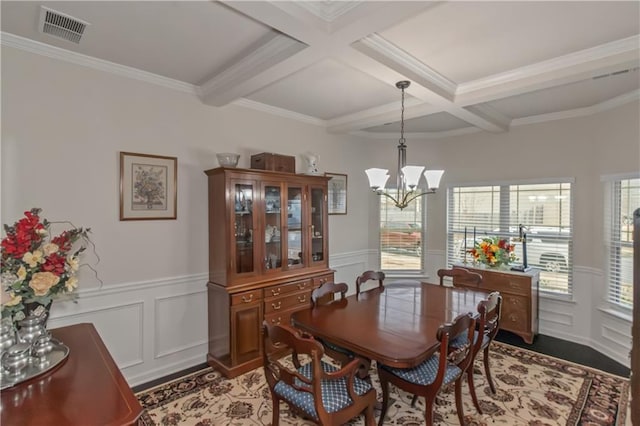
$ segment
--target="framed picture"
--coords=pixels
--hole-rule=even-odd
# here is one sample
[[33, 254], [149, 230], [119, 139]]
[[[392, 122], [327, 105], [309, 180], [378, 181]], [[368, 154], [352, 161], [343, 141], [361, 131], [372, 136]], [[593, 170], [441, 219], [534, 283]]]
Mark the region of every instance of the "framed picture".
[[125, 152], [120, 152], [120, 220], [151, 220], [176, 219], [177, 215], [177, 157], [172, 157]]
[[328, 182], [328, 214], [332, 215], [343, 214], [347, 214], [347, 174], [329, 173], [324, 174], [331, 178]]

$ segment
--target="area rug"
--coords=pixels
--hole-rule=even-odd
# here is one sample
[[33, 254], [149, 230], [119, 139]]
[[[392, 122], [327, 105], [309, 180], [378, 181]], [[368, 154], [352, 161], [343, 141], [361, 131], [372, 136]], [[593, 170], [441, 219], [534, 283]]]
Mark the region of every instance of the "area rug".
[[[466, 425], [527, 425], [535, 426], [552, 425], [626, 425], [629, 396], [629, 380], [597, 370], [494, 341], [491, 348], [491, 369], [498, 394], [492, 394], [484, 377], [481, 357], [475, 361], [474, 380], [483, 415], [478, 414], [471, 401], [466, 382], [463, 387], [463, 396]], [[226, 379], [213, 369], [207, 368], [200, 371], [136, 394], [145, 411], [139, 423], [145, 426], [181, 425], [190, 426], [232, 425], [270, 425], [272, 418], [271, 396], [261, 368], [232, 379]], [[413, 426], [424, 424], [424, 404], [421, 397], [413, 408], [411, 404], [412, 395], [391, 386], [391, 401], [384, 424], [391, 425]], [[449, 387], [440, 391], [435, 410], [435, 425], [458, 425], [453, 388]], [[294, 416], [285, 404], [281, 402], [280, 425], [312, 425], [313, 423]], [[380, 384], [374, 368], [371, 368], [372, 381], [381, 401]], [[361, 417], [353, 420], [349, 425], [362, 425], [365, 421]]]

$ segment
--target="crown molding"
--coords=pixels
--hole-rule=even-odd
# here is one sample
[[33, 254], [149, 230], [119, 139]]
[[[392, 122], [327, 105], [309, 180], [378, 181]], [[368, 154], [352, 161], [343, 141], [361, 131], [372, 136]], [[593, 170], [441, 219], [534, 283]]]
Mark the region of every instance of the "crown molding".
[[75, 64], [121, 76], [138, 80], [189, 94], [196, 95], [198, 91], [197, 86], [134, 68], [99, 59], [29, 39], [5, 32], [0, 32], [0, 40], [2, 45], [9, 47]]
[[233, 105], [244, 107], [282, 117], [308, 124], [310, 124], [321, 127], [327, 127], [327, 121], [281, 108], [276, 107], [244, 98], [242, 98], [230, 103]]
[[490, 89], [494, 87], [538, 76], [543, 74], [556, 72], [559, 70], [566, 69], [590, 62], [614, 57], [620, 55], [634, 54], [638, 57], [640, 41], [640, 35], [630, 37], [572, 53], [523, 67], [471, 81], [459, 84], [455, 92], [456, 97], [480, 90]]

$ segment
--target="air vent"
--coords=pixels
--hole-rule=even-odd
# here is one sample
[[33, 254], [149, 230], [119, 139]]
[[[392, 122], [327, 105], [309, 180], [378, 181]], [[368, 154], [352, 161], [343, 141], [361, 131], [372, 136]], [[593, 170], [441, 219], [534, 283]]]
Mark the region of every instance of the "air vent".
[[613, 76], [624, 74], [631, 72], [637, 72], [640, 68], [640, 67], [633, 67], [635, 68], [625, 69], [613, 72], [592, 77], [593, 80], [595, 80]]
[[70, 16], [53, 10], [43, 6], [41, 6], [39, 29], [42, 33], [48, 34], [54, 37], [77, 43], [79, 43], [82, 36], [86, 28], [90, 24], [86, 22]]

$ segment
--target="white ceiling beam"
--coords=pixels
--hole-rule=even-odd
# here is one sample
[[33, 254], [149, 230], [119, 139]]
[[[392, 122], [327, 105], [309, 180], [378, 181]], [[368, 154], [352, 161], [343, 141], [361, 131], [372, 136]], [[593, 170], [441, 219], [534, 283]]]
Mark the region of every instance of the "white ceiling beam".
[[[381, 30], [433, 5], [425, 2], [405, 2], [390, 5], [373, 2], [363, 2], [342, 15], [341, 28], [332, 34], [327, 32], [325, 22], [294, 2], [271, 2], [267, 1], [249, 2], [224, 0], [220, 1], [233, 9], [310, 46], [302, 51], [299, 44], [282, 40], [287, 36], [279, 36], [270, 44], [278, 46], [265, 46], [258, 49], [248, 57], [233, 65], [201, 86], [200, 91], [203, 102], [212, 105], [220, 106], [246, 96], [276, 81], [326, 58], [334, 58], [336, 50], [342, 52], [336, 59], [347, 58], [354, 52], [350, 44], [365, 35]], [[388, 82], [396, 74], [379, 70], [376, 77]], [[358, 61], [350, 60], [348, 64], [357, 69], [361, 69], [353, 65]], [[366, 61], [365, 67], [370, 69], [372, 61]], [[295, 55], [285, 60], [287, 53]], [[401, 77], [396, 75], [394, 82]]]
[[484, 78], [460, 84], [456, 91], [455, 101], [457, 105], [463, 106], [488, 102], [506, 97], [518, 95], [532, 91], [544, 89], [587, 79], [602, 73], [612, 72], [624, 67], [637, 66], [640, 59], [640, 35], [637, 35], [601, 45], [502, 73], [497, 74]]
[[[327, 131], [331, 133], [348, 133], [371, 127], [399, 121], [400, 117], [400, 102], [394, 102], [377, 107], [365, 110], [327, 121]], [[425, 103], [418, 99], [412, 98], [405, 101], [405, 119], [409, 119], [440, 112], [439, 108]]]
[[283, 35], [277, 36], [200, 86], [199, 93], [201, 100], [206, 104], [216, 106], [222, 106], [276, 81], [283, 77], [309, 65], [315, 61], [316, 54], [306, 51], [307, 47], [303, 44]]
[[462, 108], [453, 102], [457, 85], [452, 81], [377, 34], [365, 38], [354, 44], [354, 48], [411, 80], [414, 84], [407, 89], [408, 93], [428, 103], [436, 106], [456, 117], [490, 132], [503, 132], [509, 129], [509, 121], [507, 117], [484, 113], [479, 109]]

